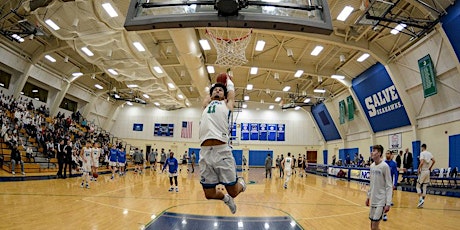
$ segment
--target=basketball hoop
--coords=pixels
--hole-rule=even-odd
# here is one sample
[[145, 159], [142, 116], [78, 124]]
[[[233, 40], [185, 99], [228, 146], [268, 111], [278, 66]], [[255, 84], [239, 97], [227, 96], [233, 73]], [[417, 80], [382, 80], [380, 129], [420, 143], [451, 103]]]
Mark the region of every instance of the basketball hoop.
[[206, 30], [206, 34], [210, 39], [215, 47], [217, 51], [217, 59], [215, 64], [219, 65], [228, 66], [240, 66], [244, 64], [248, 61], [245, 55], [245, 51], [250, 41], [252, 33], [252, 29], [249, 29], [249, 32], [242, 30], [238, 32], [234, 31], [232, 32], [228, 30], [211, 29], [207, 28]]

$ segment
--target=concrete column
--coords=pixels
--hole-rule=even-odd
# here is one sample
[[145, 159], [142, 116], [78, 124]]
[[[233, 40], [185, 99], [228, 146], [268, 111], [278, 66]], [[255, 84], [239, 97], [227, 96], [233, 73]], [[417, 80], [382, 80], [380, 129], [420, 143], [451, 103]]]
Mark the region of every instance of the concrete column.
[[13, 98], [15, 99], [19, 98], [19, 96], [22, 90], [27, 82], [29, 75], [30, 72], [33, 66], [30, 62], [27, 67], [25, 69], [26, 71], [22, 74], [20, 75], [18, 80], [16, 81], [15, 86], [13, 93]]
[[53, 117], [57, 115], [59, 106], [64, 98], [70, 87], [71, 83], [71, 82], [66, 79], [63, 79], [61, 89], [56, 96], [55, 100], [52, 103], [50, 107], [50, 116]]

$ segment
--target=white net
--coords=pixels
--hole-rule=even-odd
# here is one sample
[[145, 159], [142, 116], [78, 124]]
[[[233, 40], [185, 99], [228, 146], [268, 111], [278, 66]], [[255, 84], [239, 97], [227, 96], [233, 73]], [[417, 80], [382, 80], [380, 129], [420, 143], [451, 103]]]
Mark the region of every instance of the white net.
[[215, 64], [219, 65], [228, 66], [240, 66], [244, 64], [248, 61], [246, 58], [245, 51], [250, 41], [252, 33], [252, 29], [246, 30], [237, 31], [233, 31], [217, 29], [209, 29], [209, 28], [205, 30], [207, 35], [210, 39], [217, 51], [217, 58]]

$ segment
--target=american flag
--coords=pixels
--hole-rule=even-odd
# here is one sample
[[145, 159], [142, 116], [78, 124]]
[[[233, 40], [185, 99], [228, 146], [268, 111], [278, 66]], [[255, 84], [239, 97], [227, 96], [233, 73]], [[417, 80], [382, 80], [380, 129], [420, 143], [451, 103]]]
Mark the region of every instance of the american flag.
[[190, 121], [183, 121], [182, 124], [181, 134], [181, 138], [192, 138], [192, 122]]

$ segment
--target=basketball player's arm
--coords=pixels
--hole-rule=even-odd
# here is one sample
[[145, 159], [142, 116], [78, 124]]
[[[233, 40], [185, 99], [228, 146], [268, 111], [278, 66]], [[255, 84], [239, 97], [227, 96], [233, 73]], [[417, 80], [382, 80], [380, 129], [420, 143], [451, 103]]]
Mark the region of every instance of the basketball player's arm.
[[204, 99], [202, 103], [202, 109], [205, 109], [210, 102], [211, 102], [211, 98], [210, 95], [207, 95]]
[[234, 84], [230, 78], [229, 76], [227, 79], [227, 85], [226, 83], [227, 91], [227, 108], [231, 111], [233, 111], [235, 100], [235, 89]]
[[391, 177], [391, 172], [389, 167], [385, 167], [383, 175], [384, 176], [385, 184], [386, 203], [385, 202], [384, 212], [387, 213], [390, 209], [390, 208], [392, 201], [393, 185], [393, 181]]
[[435, 162], [436, 162], [434, 158], [431, 159], [432, 163], [429, 169], [431, 173], [431, 171], [433, 166], [434, 166]]
[[84, 152], [83, 147], [80, 151], [80, 157], [82, 160], [83, 161], [86, 163], [86, 159], [84, 157]]

